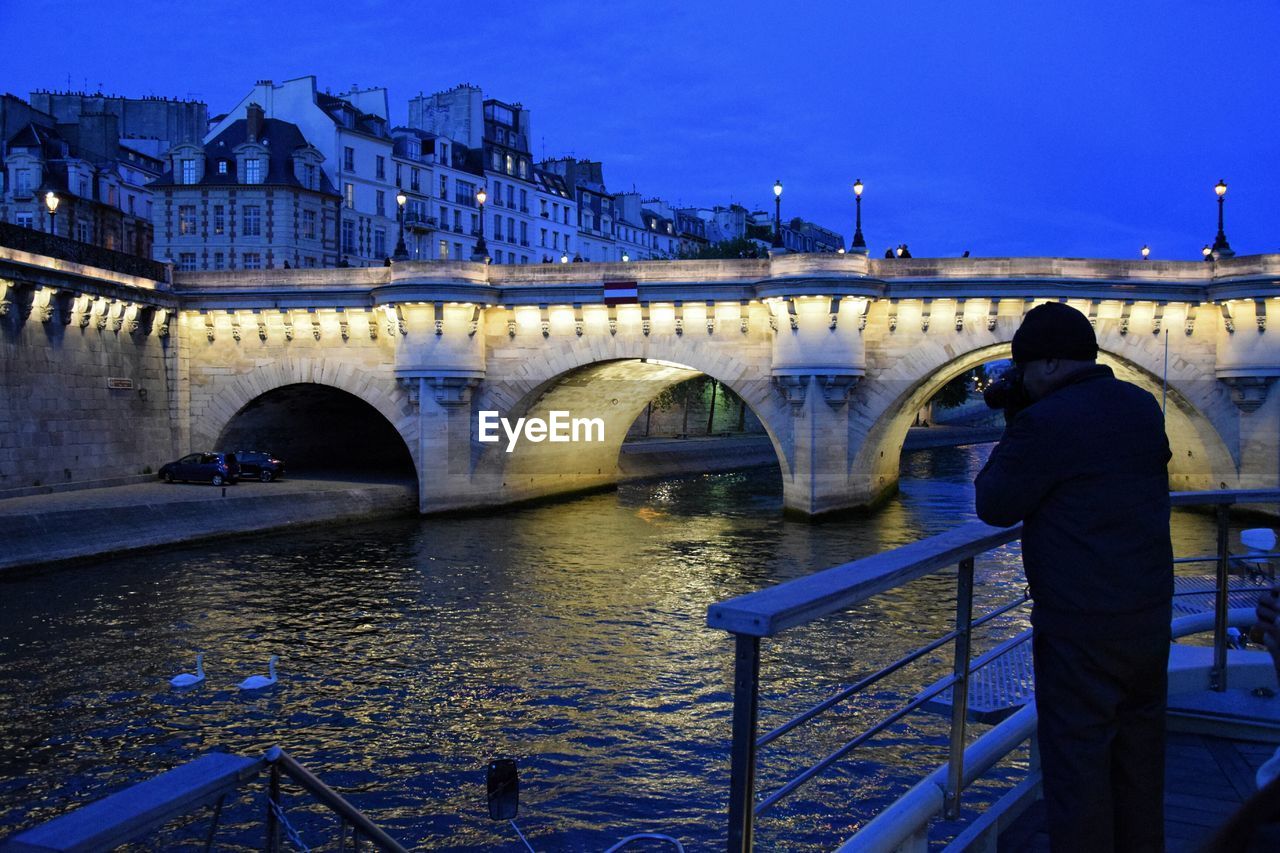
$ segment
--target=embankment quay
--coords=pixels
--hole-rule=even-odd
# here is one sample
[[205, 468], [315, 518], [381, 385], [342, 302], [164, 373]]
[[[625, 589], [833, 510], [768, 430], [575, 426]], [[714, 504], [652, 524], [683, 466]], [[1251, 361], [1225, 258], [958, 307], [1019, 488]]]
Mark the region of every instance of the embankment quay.
[[[417, 509], [423, 513], [484, 508], [607, 486], [620, 480], [619, 449], [629, 426], [661, 391], [701, 372], [730, 388], [762, 423], [782, 475], [784, 508], [805, 516], [877, 504], [896, 489], [902, 445], [916, 412], [943, 384], [977, 365], [1008, 356], [1012, 336], [1027, 309], [1041, 300], [1066, 300], [1094, 321], [1104, 363], [1166, 401], [1174, 489], [1261, 488], [1280, 486], [1280, 441], [1274, 380], [1280, 373], [1280, 350], [1266, 317], [1276, 310], [1280, 255], [1245, 256], [1203, 263], [1056, 259], [871, 259], [857, 255], [783, 255], [767, 260], [499, 266], [453, 262], [404, 262], [380, 268], [182, 273], [170, 284], [0, 248], [4, 407], [0, 451], [0, 493], [15, 494], [45, 485], [149, 478], [158, 464], [190, 450], [260, 446], [298, 456], [341, 453], [401, 464], [417, 483]], [[522, 443], [513, 449], [477, 440], [477, 414], [485, 410], [510, 418], [547, 419], [555, 411], [603, 421], [602, 441]]]

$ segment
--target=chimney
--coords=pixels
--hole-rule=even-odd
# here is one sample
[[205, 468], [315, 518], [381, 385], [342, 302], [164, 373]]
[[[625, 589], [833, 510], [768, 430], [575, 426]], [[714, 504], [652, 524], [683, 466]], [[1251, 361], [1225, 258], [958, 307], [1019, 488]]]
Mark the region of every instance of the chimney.
[[247, 121], [246, 130], [247, 140], [251, 142], [258, 142], [262, 130], [265, 116], [263, 108], [258, 103], [252, 103], [247, 107], [246, 114]]

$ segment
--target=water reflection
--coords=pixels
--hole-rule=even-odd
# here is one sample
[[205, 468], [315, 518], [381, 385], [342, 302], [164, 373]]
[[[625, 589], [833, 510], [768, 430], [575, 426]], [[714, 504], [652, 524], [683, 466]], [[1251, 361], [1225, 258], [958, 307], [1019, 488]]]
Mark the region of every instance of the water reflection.
[[[876, 515], [814, 525], [782, 518], [780, 481], [773, 470], [630, 485], [617, 492], [481, 518], [363, 524], [303, 534], [261, 536], [114, 560], [5, 583], [0, 602], [0, 833], [29, 825], [213, 749], [253, 754], [280, 742], [405, 843], [437, 849], [516, 848], [509, 828], [486, 820], [482, 767], [492, 755], [516, 755], [522, 764], [522, 826], [539, 848], [600, 850], [628, 832], [655, 830], [675, 834], [695, 849], [719, 847], [725, 809], [732, 655], [728, 637], [704, 626], [708, 603], [914, 540], [972, 518], [972, 478], [988, 449], [976, 447], [906, 453], [901, 494]], [[955, 591], [945, 572], [766, 647], [763, 725], [771, 725], [944, 630]], [[941, 721], [924, 715], [898, 726], [760, 825], [762, 848], [826, 849], [884, 801], [909, 781], [897, 768], [925, 768], [939, 760]], [[773, 786], [931, 679], [918, 668], [765, 754], [760, 786]], [[1015, 595], [1023, 585], [1015, 548], [979, 560], [980, 601]], [[1180, 514], [1174, 531], [1180, 554], [1212, 547], [1212, 519]], [[255, 845], [260, 808], [246, 806], [228, 815], [218, 841]], [[234, 685], [279, 653], [280, 685], [260, 696], [241, 696]], [[206, 685], [188, 693], [169, 692], [166, 679], [190, 664], [195, 649], [205, 650]], [[333, 828], [300, 807], [298, 823], [314, 844]], [[198, 843], [196, 827], [171, 843]]]

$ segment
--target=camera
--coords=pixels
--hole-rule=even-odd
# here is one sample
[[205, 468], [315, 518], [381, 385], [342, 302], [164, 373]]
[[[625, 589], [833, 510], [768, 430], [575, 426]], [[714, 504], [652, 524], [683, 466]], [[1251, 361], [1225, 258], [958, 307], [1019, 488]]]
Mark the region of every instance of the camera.
[[983, 397], [987, 406], [992, 409], [1000, 409], [1018, 411], [1030, 404], [1031, 400], [1023, 382], [1022, 370], [1016, 366], [1012, 366], [993, 381], [983, 390]]

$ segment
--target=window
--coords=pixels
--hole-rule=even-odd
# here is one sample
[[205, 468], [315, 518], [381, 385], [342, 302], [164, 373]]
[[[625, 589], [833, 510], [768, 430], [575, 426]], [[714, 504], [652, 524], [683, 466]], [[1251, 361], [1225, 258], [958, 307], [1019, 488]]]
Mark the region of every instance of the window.
[[463, 258], [463, 247], [461, 242], [453, 242], [453, 252], [455, 257], [459, 258]]
[[33, 224], [33, 214], [29, 212], [20, 212], [16, 214], [15, 223], [20, 227], [31, 228]]
[[228, 164], [226, 160], [219, 160], [217, 167], [218, 174], [225, 175], [228, 171]]
[[415, 168], [412, 168], [410, 174], [410, 187], [412, 191], [416, 192], [420, 191], [420, 186], [419, 169]]
[[503, 262], [502, 251], [499, 249], [494, 251], [494, 262], [497, 264], [502, 264]]
[[314, 190], [318, 188], [316, 168], [314, 164], [304, 164], [303, 169], [303, 181], [305, 188]]
[[470, 214], [471, 228], [472, 235], [478, 234], [480, 226], [479, 215], [475, 213]]
[[253, 252], [253, 253], [243, 253], [242, 269], [251, 270], [261, 269], [261, 257], [260, 253]]
[[317, 268], [317, 262], [316, 258], [312, 256], [308, 256], [303, 259], [303, 266], [306, 268]]
[[302, 223], [303, 237], [306, 239], [315, 239], [316, 235], [316, 212], [311, 210], [304, 210], [302, 213]]
[[347, 207], [351, 208], [355, 208], [354, 197], [354, 186], [351, 182], [344, 185], [344, 202]]
[[344, 147], [344, 171], [350, 172], [354, 173], [355, 169], [354, 160], [354, 149], [351, 147]]
[[129, 214], [134, 215], [135, 213], [135, 197], [131, 193], [127, 198], [127, 208]]
[[439, 258], [446, 261], [449, 257], [449, 245], [447, 240], [439, 240]]
[[496, 240], [502, 240], [502, 217], [496, 213], [493, 217], [493, 238]]
[[448, 199], [448, 176], [444, 175], [440, 175], [439, 197], [442, 199]]
[[508, 183], [507, 188], [507, 199], [506, 203], [508, 207], [514, 207], [514, 186]]
[[528, 223], [523, 221], [520, 224], [520, 244], [524, 246], [528, 246]]
[[215, 235], [222, 235], [225, 230], [225, 210], [223, 205], [215, 205], [213, 208], [213, 216], [214, 222], [213, 227]]
[[396, 167], [396, 178], [395, 182], [398, 187], [402, 187], [402, 165], [397, 162]]
[[500, 171], [502, 167], [502, 153], [495, 149], [492, 152], [492, 168], [496, 171]]
[[244, 205], [242, 212], [242, 234], [246, 236], [261, 236], [261, 207], [257, 205]]
[[355, 222], [348, 220], [342, 221], [342, 251], [349, 254], [354, 252], [355, 248]]
[[82, 178], [79, 182], [79, 196], [83, 198], [88, 198], [88, 181]]
[[377, 190], [375, 193], [375, 212], [379, 215], [385, 215], [385, 191], [381, 190]]
[[511, 154], [505, 154], [505, 170], [507, 174], [515, 174], [514, 159]]
[[540, 199], [540, 215], [543, 217], [548, 217], [548, 207], [546, 199]]
[[461, 233], [462, 229], [461, 218], [461, 212], [457, 210], [453, 210], [453, 230], [458, 233]]
[[182, 183], [189, 185], [196, 183], [196, 164], [194, 160], [185, 158], [182, 162]]
[[507, 235], [510, 242], [514, 243], [516, 238], [515, 223], [514, 217], [507, 217]]
[[553, 232], [552, 236], [553, 240], [552, 249], [559, 249], [559, 240], [560, 236], [559, 232]]
[[543, 228], [540, 231], [540, 246], [545, 248], [547, 245], [547, 229]]
[[179, 254], [179, 263], [178, 267], [180, 271], [189, 272], [197, 270], [196, 259], [196, 253], [192, 252], [183, 252]]
[[88, 223], [81, 221], [76, 223], [75, 228], [75, 239], [81, 242], [87, 243], [90, 242], [90, 228]]
[[378, 228], [374, 230], [374, 249], [373, 253], [375, 257], [384, 257], [387, 255], [386, 248], [386, 230], [382, 228]]
[[563, 208], [563, 220], [564, 224], [570, 224], [570, 220], [569, 216], [570, 212], [570, 208], [566, 204]]
[[519, 162], [519, 174], [521, 178], [526, 179], [528, 178], [528, 161], [522, 158]]
[[519, 263], [523, 265], [529, 263], [529, 257], [526, 255], [521, 255]]
[[497, 206], [502, 206], [503, 203], [502, 198], [502, 186], [501, 182], [495, 181], [494, 185], [493, 204]]
[[213, 268], [216, 270], [220, 270], [224, 269], [225, 265], [224, 255], [223, 252], [215, 252], [213, 256]]
[[30, 170], [26, 169], [17, 169], [14, 182], [14, 195], [21, 197], [26, 197], [31, 194], [30, 183]]
[[179, 235], [194, 235], [196, 230], [195, 211], [195, 205], [180, 205], [178, 210], [179, 222]]
[[528, 212], [527, 190], [521, 188], [520, 193], [520, 208], [522, 212]]
[[385, 156], [377, 155], [375, 162], [375, 175], [378, 180], [385, 180]]

